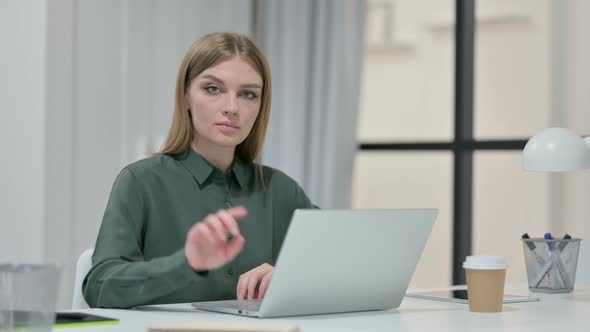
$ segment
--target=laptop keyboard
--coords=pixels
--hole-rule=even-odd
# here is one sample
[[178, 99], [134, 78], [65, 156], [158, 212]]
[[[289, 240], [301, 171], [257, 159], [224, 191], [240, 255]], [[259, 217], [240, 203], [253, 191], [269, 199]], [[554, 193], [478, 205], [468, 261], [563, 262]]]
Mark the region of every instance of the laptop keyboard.
[[192, 304], [198, 308], [227, 308], [240, 310], [247, 311], [258, 311], [263, 300], [230, 300], [226, 301], [204, 302], [196, 303]]
[[261, 300], [236, 300], [234, 301], [226, 301], [229, 303], [225, 304], [225, 303], [221, 306], [249, 311], [258, 311], [262, 302]]

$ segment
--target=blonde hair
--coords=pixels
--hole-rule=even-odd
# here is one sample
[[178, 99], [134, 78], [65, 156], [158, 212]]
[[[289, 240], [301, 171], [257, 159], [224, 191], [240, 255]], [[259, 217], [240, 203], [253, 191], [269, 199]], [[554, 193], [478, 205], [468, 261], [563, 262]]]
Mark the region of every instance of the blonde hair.
[[264, 54], [252, 39], [244, 35], [233, 33], [213, 33], [204, 36], [189, 48], [180, 66], [176, 82], [175, 103], [175, 109], [171, 126], [165, 144], [159, 153], [168, 154], [179, 154], [189, 148], [194, 139], [194, 131], [187, 105], [186, 93], [191, 81], [205, 70], [221, 61], [235, 56], [239, 56], [251, 63], [262, 78], [263, 82], [260, 110], [253, 126], [247, 138], [236, 147], [236, 155], [248, 163], [254, 162], [261, 151], [266, 133], [270, 112], [272, 83], [271, 78], [270, 67]]

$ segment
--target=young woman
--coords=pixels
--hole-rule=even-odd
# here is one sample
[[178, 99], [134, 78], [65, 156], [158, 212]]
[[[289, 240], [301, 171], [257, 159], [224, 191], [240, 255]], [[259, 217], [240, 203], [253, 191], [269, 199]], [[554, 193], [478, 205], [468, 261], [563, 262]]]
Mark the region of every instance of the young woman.
[[92, 260], [94, 265], [83, 283], [84, 296], [91, 307], [127, 308], [140, 305], [232, 299], [248, 299], [263, 298], [272, 276], [273, 268], [292, 214], [296, 208], [314, 208], [300, 185], [280, 171], [254, 163], [261, 151], [269, 118], [271, 99], [271, 76], [268, 63], [263, 53], [249, 37], [233, 33], [214, 33], [203, 37], [188, 50], [180, 66], [176, 84], [175, 109], [171, 128], [161, 153], [125, 167], [115, 181], [100, 228]]

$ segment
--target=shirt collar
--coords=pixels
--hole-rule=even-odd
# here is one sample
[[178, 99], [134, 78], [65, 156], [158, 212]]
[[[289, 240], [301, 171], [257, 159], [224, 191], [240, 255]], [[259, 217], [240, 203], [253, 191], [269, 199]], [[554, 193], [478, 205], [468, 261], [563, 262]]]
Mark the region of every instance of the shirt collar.
[[[193, 176], [201, 186], [216, 170], [215, 166], [214, 166], [198, 153], [189, 147], [186, 151], [178, 155], [178, 159]], [[238, 183], [242, 188], [247, 184], [248, 164], [236, 156], [235, 155], [233, 164], [230, 173], [233, 173]]]
[[241, 188], [245, 188], [247, 184], [248, 178], [248, 176], [249, 164], [244, 161], [241, 159], [236, 155], [235, 154], [232, 170], [235, 176], [235, 177]]

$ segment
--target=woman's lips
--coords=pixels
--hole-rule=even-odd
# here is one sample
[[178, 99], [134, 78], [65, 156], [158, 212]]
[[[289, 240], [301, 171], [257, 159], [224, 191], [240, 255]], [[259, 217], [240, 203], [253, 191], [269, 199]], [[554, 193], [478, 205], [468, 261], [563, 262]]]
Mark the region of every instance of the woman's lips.
[[227, 133], [234, 133], [238, 131], [239, 129], [240, 128], [232, 124], [226, 123], [219, 123], [215, 125], [217, 126], [215, 127], [219, 128], [222, 132]]

